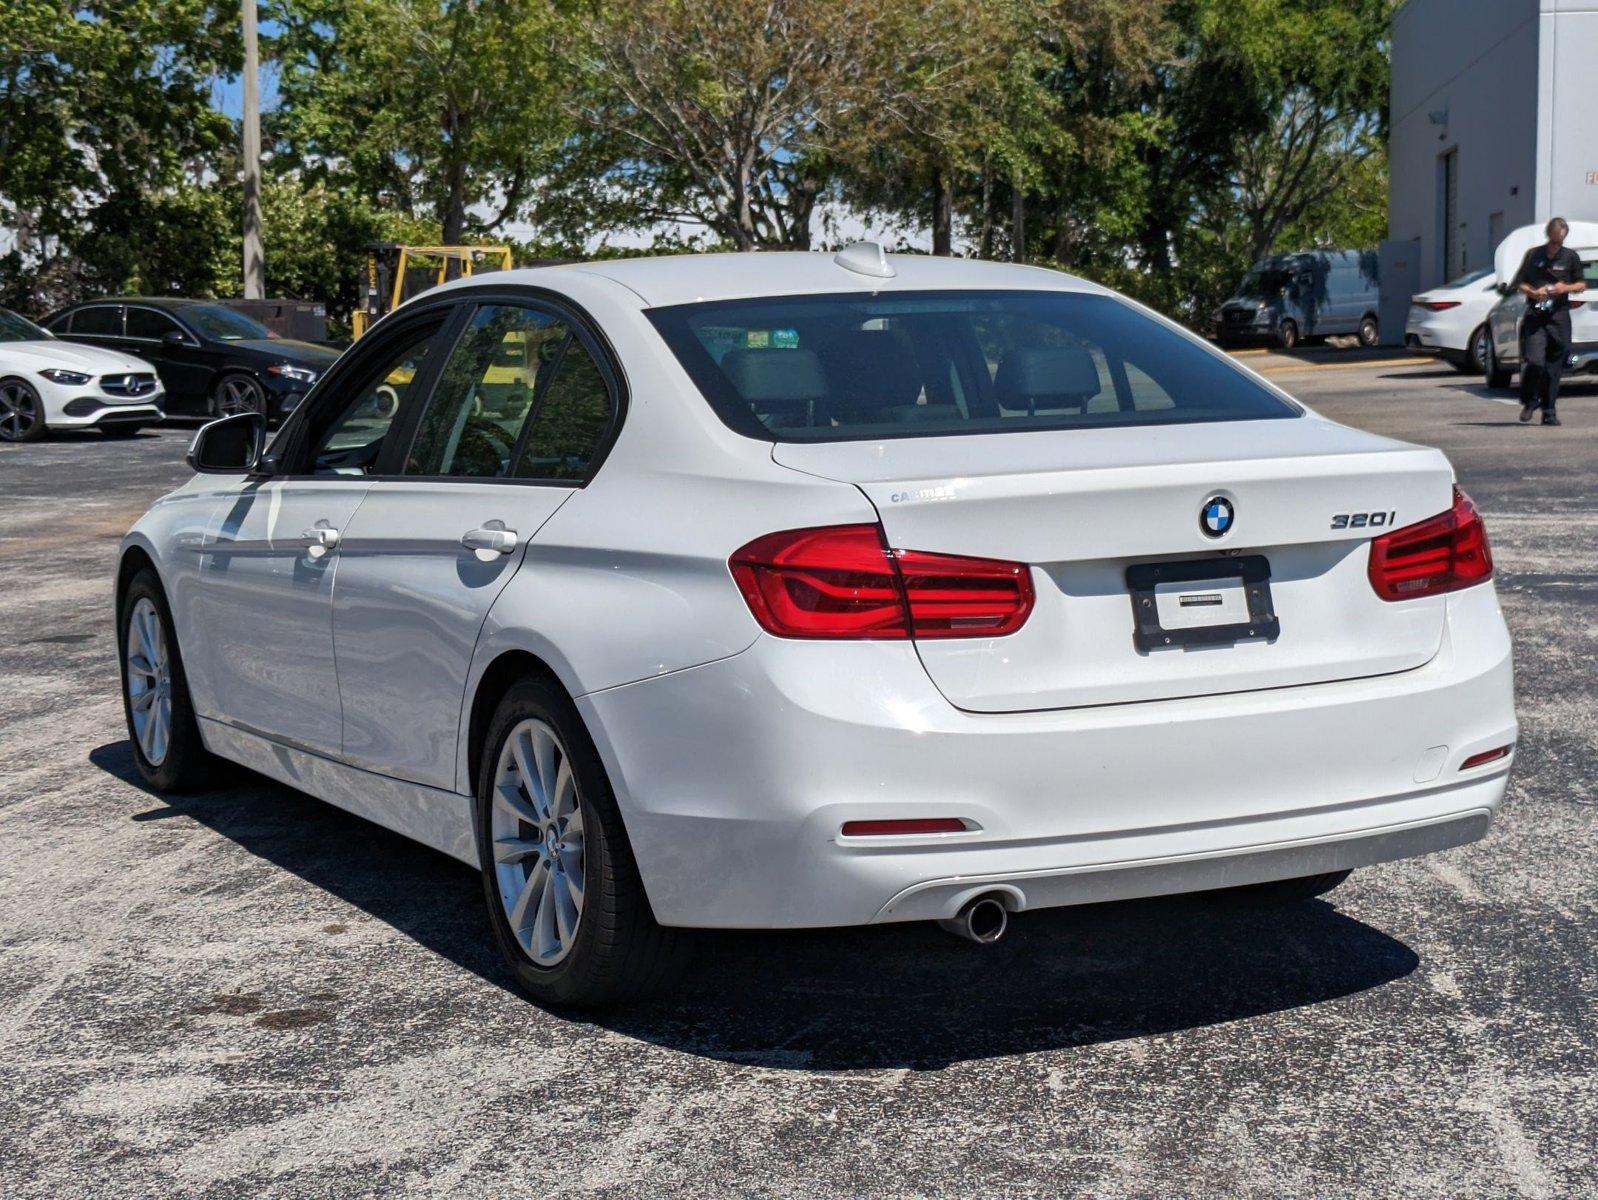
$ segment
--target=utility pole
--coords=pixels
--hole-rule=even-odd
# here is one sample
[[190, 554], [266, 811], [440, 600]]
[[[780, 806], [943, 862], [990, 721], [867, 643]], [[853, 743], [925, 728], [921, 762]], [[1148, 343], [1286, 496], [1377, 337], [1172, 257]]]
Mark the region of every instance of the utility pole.
[[1024, 194], [1019, 184], [1012, 184], [1012, 222], [1013, 262], [1025, 264], [1026, 260], [1026, 242]]
[[242, 24], [245, 58], [243, 78], [242, 161], [244, 210], [243, 223], [243, 290], [245, 299], [264, 299], [264, 259], [260, 186], [259, 57], [257, 26], [257, 0], [242, 0]]

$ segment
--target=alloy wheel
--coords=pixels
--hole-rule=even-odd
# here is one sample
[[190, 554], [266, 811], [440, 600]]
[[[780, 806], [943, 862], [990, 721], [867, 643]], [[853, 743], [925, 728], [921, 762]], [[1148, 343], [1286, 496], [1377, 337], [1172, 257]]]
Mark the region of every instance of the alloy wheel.
[[1475, 332], [1473, 350], [1475, 360], [1474, 364], [1477, 370], [1485, 369], [1489, 348], [1489, 336], [1485, 327]]
[[570, 761], [556, 732], [542, 720], [528, 718], [513, 727], [500, 752], [490, 810], [490, 829], [498, 893], [510, 928], [521, 948], [536, 965], [550, 968], [566, 958], [575, 943], [583, 910], [585, 871], [583, 808]]
[[225, 416], [261, 412], [263, 407], [258, 386], [251, 380], [241, 376], [232, 376], [223, 380], [218, 388], [217, 401], [218, 415]]
[[0, 440], [21, 441], [31, 432], [38, 420], [38, 404], [30, 390], [20, 383], [10, 382], [0, 385]]
[[134, 606], [129, 617], [125, 651], [127, 696], [135, 735], [144, 758], [152, 767], [159, 767], [167, 756], [172, 729], [171, 665], [161, 619], [152, 600], [141, 597]]

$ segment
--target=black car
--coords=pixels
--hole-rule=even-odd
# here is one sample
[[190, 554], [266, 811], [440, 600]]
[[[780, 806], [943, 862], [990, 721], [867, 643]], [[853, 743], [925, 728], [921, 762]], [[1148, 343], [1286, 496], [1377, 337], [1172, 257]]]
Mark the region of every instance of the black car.
[[81, 303], [52, 314], [43, 325], [58, 337], [131, 353], [154, 364], [166, 391], [169, 414], [225, 415], [253, 410], [274, 422], [291, 413], [318, 377], [338, 358], [337, 352], [324, 346], [279, 338], [258, 322], [217, 302], [181, 299], [120, 298]]

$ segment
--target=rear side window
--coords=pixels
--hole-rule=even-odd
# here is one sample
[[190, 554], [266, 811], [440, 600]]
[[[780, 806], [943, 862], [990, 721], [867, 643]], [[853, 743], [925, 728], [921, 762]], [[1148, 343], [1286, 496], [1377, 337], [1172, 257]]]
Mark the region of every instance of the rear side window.
[[565, 347], [558, 370], [541, 400], [536, 417], [531, 425], [515, 474], [522, 478], [573, 482], [587, 477], [594, 458], [610, 426], [613, 410], [610, 392], [593, 357], [579, 340], [572, 336]]
[[722, 419], [740, 433], [777, 441], [853, 440], [1137, 425], [1294, 418], [1301, 411], [1245, 375], [1225, 358], [1110, 296], [1049, 292], [921, 292], [865, 296], [854, 294], [770, 298], [676, 306], [650, 310], [652, 322]]
[[71, 332], [77, 334], [120, 336], [122, 332], [121, 310], [113, 306], [100, 306], [78, 310], [71, 316]]
[[609, 427], [612, 410], [610, 391], [592, 358], [566, 322], [546, 310], [516, 305], [488, 305], [477, 310], [448, 358], [418, 430], [406, 466], [406, 474], [460, 478], [514, 478], [551, 481], [582, 480]]

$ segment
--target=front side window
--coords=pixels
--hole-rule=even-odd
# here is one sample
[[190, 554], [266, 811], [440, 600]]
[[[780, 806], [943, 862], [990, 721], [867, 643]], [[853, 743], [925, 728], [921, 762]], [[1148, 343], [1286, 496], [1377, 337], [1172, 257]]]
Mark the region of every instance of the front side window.
[[174, 320], [164, 314], [151, 309], [137, 308], [127, 309], [126, 330], [128, 337], [154, 341], [159, 341], [170, 333], [177, 332], [181, 333], [181, 329]]
[[220, 341], [265, 340], [276, 337], [267, 327], [240, 313], [218, 305], [201, 304], [188, 306], [183, 310], [185, 318], [206, 336]]
[[438, 326], [430, 325], [382, 357], [369, 372], [359, 373], [349, 389], [339, 388], [339, 394], [349, 397], [338, 416], [322, 431], [312, 458], [312, 473], [320, 475], [363, 475], [373, 473], [397, 416], [419, 378]]
[[1297, 417], [1301, 411], [1237, 369], [1229, 360], [1111, 296], [1060, 292], [924, 292], [780, 297], [686, 305], [651, 310], [648, 316], [721, 418], [738, 432], [775, 441], [850, 440]]
[[567, 322], [544, 310], [517, 305], [487, 305], [477, 310], [445, 363], [407, 459], [406, 474], [463, 478], [511, 478], [558, 481], [583, 479], [609, 425], [612, 410], [610, 393], [597, 366]]

